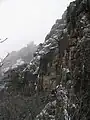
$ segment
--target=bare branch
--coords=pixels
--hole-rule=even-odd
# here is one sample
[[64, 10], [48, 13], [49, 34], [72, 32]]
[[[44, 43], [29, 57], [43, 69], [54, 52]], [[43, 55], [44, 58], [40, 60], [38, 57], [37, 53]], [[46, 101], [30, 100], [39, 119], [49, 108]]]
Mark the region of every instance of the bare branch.
[[4, 64], [5, 59], [9, 56], [9, 52], [5, 57], [6, 58], [1, 59], [0, 57], [1, 61], [0, 63], [1, 63], [0, 67], [2, 67]]
[[9, 53], [7, 53], [7, 54], [3, 60], [4, 61], [9, 55]]
[[0, 43], [6, 42], [5, 41], [9, 38], [7, 38], [3, 40], [0, 39]]

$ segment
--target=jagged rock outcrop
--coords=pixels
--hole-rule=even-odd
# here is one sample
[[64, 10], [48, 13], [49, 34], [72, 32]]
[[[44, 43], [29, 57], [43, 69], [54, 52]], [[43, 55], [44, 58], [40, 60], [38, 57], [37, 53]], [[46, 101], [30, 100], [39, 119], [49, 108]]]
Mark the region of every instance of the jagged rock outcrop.
[[[77, 0], [75, 1], [70, 3], [70, 4], [67, 9], [64, 13], [62, 17], [62, 19], [58, 19], [51, 29], [50, 33], [46, 36], [44, 43], [41, 43], [36, 51], [33, 56], [34, 56], [29, 65], [24, 69], [23, 73], [30, 73], [29, 80], [28, 78], [29, 83], [26, 87], [33, 84], [33, 88], [35, 88], [30, 92], [34, 91], [34, 95], [31, 95], [32, 99], [32, 101], [36, 99], [36, 102], [38, 99], [43, 102], [40, 108], [40, 103], [42, 103], [38, 101], [35, 105], [36, 105], [38, 109], [37, 113], [35, 110], [28, 112], [28, 114], [25, 118], [24, 120], [34, 119], [37, 120], [89, 120], [90, 118], [90, 61], [89, 63], [90, 57], [90, 25], [90, 4], [89, 0]], [[31, 117], [34, 112], [33, 118], [28, 118], [29, 114], [30, 113]], [[41, 96], [44, 96], [44, 99], [40, 100]], [[34, 80], [31, 76], [36, 76], [35, 77]], [[47, 93], [46, 97], [44, 94], [46, 94]], [[24, 78], [26, 78], [25, 75]], [[32, 81], [33, 79], [33, 83], [31, 81]], [[32, 97], [35, 96], [35, 98]], [[32, 106], [31, 103], [30, 106]]]

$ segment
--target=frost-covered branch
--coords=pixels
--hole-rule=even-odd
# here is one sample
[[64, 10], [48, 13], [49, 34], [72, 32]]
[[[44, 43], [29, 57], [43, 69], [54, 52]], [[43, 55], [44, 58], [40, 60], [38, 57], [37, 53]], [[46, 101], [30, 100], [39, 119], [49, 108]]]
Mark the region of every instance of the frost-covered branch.
[[0, 39], [0, 43], [6, 42], [5, 41], [9, 38], [7, 38], [3, 40]]
[[4, 59], [0, 58], [1, 59], [0, 66], [1, 68], [4, 64], [5, 59], [9, 56], [9, 53], [7, 53], [7, 55], [3, 58]]

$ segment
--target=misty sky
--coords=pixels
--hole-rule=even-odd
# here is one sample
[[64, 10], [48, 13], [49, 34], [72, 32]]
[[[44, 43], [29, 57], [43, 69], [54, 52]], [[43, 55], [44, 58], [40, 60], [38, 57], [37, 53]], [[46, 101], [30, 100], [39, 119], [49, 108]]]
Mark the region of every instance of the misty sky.
[[9, 52], [20, 49], [21, 48], [28, 44], [30, 41], [34, 41], [37, 44], [44, 41], [46, 35], [47, 35], [51, 28], [54, 23], [55, 23], [56, 19], [60, 19], [63, 13], [67, 7], [71, 0], [0, 0], [0, 38], [5, 39], [7, 36], [8, 40], [7, 41], [1, 44], [0, 45], [0, 56], [2, 57], [8, 52]]

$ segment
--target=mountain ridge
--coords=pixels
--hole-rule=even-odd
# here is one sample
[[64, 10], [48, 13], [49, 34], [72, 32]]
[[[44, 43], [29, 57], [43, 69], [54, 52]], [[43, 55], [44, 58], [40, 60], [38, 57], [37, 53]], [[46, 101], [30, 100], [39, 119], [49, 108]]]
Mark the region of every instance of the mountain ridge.
[[[9, 99], [12, 100], [8, 104], [12, 106], [15, 106], [15, 109], [13, 110], [15, 114], [14, 119], [20, 120], [21, 118], [25, 120], [80, 120], [89, 120], [90, 118], [90, 18], [90, 7], [89, 0], [76, 0], [72, 2], [71, 2], [61, 19], [58, 19], [54, 25], [52, 26], [51, 30], [47, 36], [46, 37], [44, 42], [39, 44], [39, 45], [33, 56], [34, 56], [29, 65], [23, 70], [19, 72], [19, 77], [18, 75], [18, 71], [12, 71], [13, 75], [11, 74], [12, 75], [11, 80], [8, 86], [7, 85], [7, 90], [10, 94]], [[18, 99], [24, 103], [24, 106], [20, 106], [21, 109], [18, 109], [18, 104], [16, 107], [14, 104], [11, 96], [13, 96], [13, 98], [18, 98], [14, 100], [15, 104], [18, 100]], [[10, 115], [9, 120], [12, 120], [13, 118], [11, 109], [8, 108], [7, 102], [6, 100], [5, 105], [0, 104], [5, 110], [5, 106], [9, 112]], [[4, 111], [5, 115], [8, 112]], [[0, 109], [2, 114], [2, 109]], [[20, 112], [15, 112], [18, 111]]]

